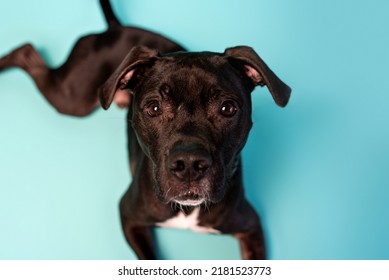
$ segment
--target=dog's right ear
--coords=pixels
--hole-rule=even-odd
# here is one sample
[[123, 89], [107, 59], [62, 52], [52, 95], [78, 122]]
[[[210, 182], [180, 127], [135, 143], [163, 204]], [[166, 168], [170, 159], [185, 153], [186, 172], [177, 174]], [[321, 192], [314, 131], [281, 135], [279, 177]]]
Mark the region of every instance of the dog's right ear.
[[[98, 89], [98, 95], [102, 106], [106, 111], [110, 106], [114, 99], [115, 95], [120, 96], [129, 96], [128, 91], [131, 91], [135, 86], [137, 81], [144, 73], [147, 68], [149, 68], [152, 63], [158, 56], [158, 52], [154, 50], [144, 47], [134, 47], [124, 59], [115, 71], [102, 86]], [[129, 98], [127, 103], [131, 102]]]

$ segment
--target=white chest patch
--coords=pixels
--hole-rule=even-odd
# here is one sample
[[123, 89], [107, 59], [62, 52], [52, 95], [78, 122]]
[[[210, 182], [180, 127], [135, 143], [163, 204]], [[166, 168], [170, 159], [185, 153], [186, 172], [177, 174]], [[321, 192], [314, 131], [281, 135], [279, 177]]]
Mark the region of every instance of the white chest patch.
[[200, 208], [195, 208], [192, 213], [186, 216], [186, 215], [181, 212], [180, 212], [175, 216], [161, 223], [157, 223], [156, 225], [160, 227], [175, 228], [183, 229], [187, 229], [202, 233], [219, 233], [221, 232], [217, 230], [209, 227], [203, 227], [198, 225], [198, 218], [200, 210]]

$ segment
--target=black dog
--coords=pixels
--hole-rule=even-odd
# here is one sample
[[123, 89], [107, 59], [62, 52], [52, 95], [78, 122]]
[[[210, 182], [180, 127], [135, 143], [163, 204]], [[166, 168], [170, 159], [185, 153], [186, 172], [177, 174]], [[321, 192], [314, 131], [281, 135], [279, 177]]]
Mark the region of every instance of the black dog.
[[254, 51], [248, 47], [228, 48], [223, 54], [207, 52], [196, 53], [182, 52], [160, 55], [155, 51], [141, 46], [133, 49], [101, 89], [100, 96], [102, 106], [107, 110], [116, 94], [130, 94], [132, 100], [128, 115], [128, 121], [131, 125], [128, 130], [128, 137], [133, 181], [129, 189], [122, 199], [120, 206], [123, 230], [128, 241], [140, 259], [156, 259], [150, 230], [151, 226], [177, 226], [205, 232], [232, 234], [239, 240], [243, 259], [264, 259], [266, 256], [263, 236], [259, 218], [244, 196], [243, 189], [240, 153], [245, 143], [252, 125], [251, 116], [251, 101], [250, 94], [256, 85], [267, 86], [277, 104], [283, 107], [288, 103], [291, 89], [274, 74]]
[[[157, 49], [162, 53], [183, 50], [181, 46], [157, 34], [141, 29], [121, 25], [113, 13], [108, 0], [100, 0], [109, 29], [102, 33], [85, 36], [78, 40], [67, 60], [59, 69], [50, 69], [45, 63], [41, 57], [31, 44], [27, 44], [13, 51], [8, 55], [0, 59], [0, 71], [13, 67], [20, 67], [30, 75], [41, 92], [51, 105], [63, 114], [78, 116], [85, 116], [99, 107], [97, 90], [107, 79], [118, 66], [132, 47], [142, 45]], [[118, 95], [114, 100], [120, 107], [124, 107], [128, 104], [127, 95]]]
[[61, 113], [79, 116], [87, 115], [98, 107], [97, 89], [114, 73], [100, 90], [100, 100], [106, 110], [113, 101], [124, 107], [130, 104], [129, 114], [128, 143], [131, 158], [130, 162], [133, 179], [131, 187], [122, 199], [120, 206], [123, 228], [127, 239], [140, 259], [156, 259], [150, 230], [151, 226], [177, 226], [207, 232], [232, 234], [240, 240], [243, 259], [262, 259], [266, 256], [262, 231], [258, 217], [244, 197], [243, 191], [240, 152], [246, 141], [251, 125], [251, 104], [250, 93], [256, 85], [267, 86], [278, 105], [285, 106], [289, 98], [290, 90], [249, 47], [239, 47], [227, 49], [224, 54], [210, 53], [182, 53], [159, 55], [156, 51], [140, 47], [136, 48], [123, 60], [129, 49], [137, 45], [144, 45], [164, 53], [184, 50], [181, 46], [163, 37], [144, 30], [121, 26], [115, 17], [107, 0], [100, 0], [109, 28], [105, 33], [86, 36], [78, 41], [66, 63], [58, 69], [49, 69], [39, 55], [31, 45], [25, 45], [0, 60], [0, 70], [15, 66], [23, 69], [31, 76], [46, 99]]

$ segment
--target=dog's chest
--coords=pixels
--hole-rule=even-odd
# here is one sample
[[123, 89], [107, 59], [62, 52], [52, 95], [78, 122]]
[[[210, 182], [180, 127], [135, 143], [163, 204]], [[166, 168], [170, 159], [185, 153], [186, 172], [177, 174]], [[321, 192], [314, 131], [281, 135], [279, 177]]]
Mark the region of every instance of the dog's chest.
[[197, 208], [191, 212], [189, 215], [185, 215], [184, 213], [180, 212], [175, 216], [161, 223], [159, 223], [155, 224], [160, 227], [175, 228], [183, 229], [187, 229], [202, 233], [221, 233], [217, 230], [209, 227], [198, 226], [198, 218], [200, 210], [201, 209]]

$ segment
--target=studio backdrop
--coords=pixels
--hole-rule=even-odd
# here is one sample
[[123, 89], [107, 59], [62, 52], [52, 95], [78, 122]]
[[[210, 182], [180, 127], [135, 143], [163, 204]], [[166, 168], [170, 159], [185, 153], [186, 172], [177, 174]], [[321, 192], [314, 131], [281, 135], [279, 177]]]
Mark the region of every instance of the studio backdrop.
[[[243, 153], [244, 177], [247, 198], [261, 216], [270, 259], [389, 259], [389, 253], [389, 112], [389, 51], [388, 20], [389, 2], [384, 0], [366, 1], [202, 0], [184, 1], [132, 0], [112, 0], [113, 8], [122, 22], [163, 34], [193, 51], [210, 51], [223, 52], [225, 48], [238, 45], [252, 46], [273, 70], [293, 89], [291, 101], [284, 110], [276, 106], [266, 88], [258, 88], [252, 93], [254, 125]], [[126, 148], [126, 112], [114, 106], [107, 111], [100, 109], [88, 117], [80, 118], [61, 115], [49, 105], [37, 90], [31, 78], [19, 69], [0, 72], [0, 259], [134, 259], [135, 255], [126, 243], [121, 230], [118, 203], [131, 181]], [[77, 1], [20, 0], [0, 2], [0, 56], [27, 42], [33, 43], [53, 68], [64, 62], [77, 38], [86, 34], [103, 31], [106, 27], [98, 0]], [[165, 259], [239, 259], [240, 255], [237, 241], [230, 236], [206, 235], [183, 230], [155, 229], [159, 257]]]

